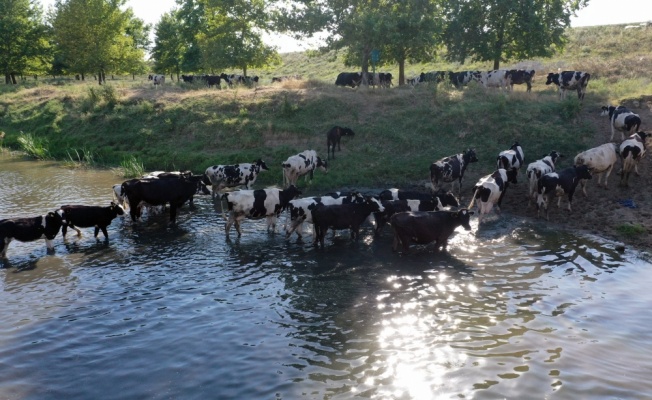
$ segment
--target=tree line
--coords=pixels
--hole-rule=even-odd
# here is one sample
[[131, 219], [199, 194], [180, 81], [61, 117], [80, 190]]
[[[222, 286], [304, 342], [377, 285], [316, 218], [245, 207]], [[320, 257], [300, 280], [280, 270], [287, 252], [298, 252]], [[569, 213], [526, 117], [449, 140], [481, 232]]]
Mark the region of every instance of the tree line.
[[[374, 52], [381, 55], [376, 66], [399, 65], [399, 85], [405, 82], [404, 70], [406, 63], [430, 62], [437, 58], [463, 63], [469, 61], [493, 62], [494, 69], [499, 69], [500, 62], [550, 56], [564, 47], [571, 16], [590, 0], [185, 0], [176, 0], [176, 7], [163, 15], [154, 28], [135, 16], [130, 8], [125, 8], [126, 0], [58, 0], [46, 14], [37, 0], [3, 0], [0, 4], [0, 64], [6, 83], [16, 83], [16, 76], [77, 74], [81, 79], [92, 73], [102, 85], [107, 73], [138, 75], [150, 70], [179, 77], [181, 73], [216, 73], [226, 69], [240, 69], [246, 77], [248, 69], [265, 67], [281, 62], [276, 48], [262, 41], [265, 32], [286, 33], [298, 39], [320, 35], [326, 39], [318, 51], [341, 51], [346, 65], [368, 73]], [[151, 42], [149, 36], [153, 28], [155, 40]], [[144, 58], [149, 54], [151, 58], [150, 64]]]

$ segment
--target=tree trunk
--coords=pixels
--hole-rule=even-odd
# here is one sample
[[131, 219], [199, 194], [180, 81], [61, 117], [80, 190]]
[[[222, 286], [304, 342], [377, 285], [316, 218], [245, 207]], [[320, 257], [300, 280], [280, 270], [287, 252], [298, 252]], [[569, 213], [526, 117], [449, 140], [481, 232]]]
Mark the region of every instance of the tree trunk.
[[100, 70], [97, 75], [98, 84], [101, 85], [102, 85], [102, 73]]
[[368, 87], [369, 83], [368, 75], [369, 63], [369, 55], [370, 51], [366, 47], [363, 52], [362, 60], [361, 65], [362, 80], [361, 85]]
[[403, 86], [405, 83], [405, 75], [404, 71], [405, 67], [405, 61], [404, 59], [400, 59], [398, 65], [399, 63], [399, 86]]
[[10, 76], [11, 74], [11, 78], [12, 82], [14, 85], [18, 83], [17, 82], [16, 78], [15, 73], [11, 73]]
[[5, 74], [5, 84], [10, 84], [10, 74], [6, 73]]

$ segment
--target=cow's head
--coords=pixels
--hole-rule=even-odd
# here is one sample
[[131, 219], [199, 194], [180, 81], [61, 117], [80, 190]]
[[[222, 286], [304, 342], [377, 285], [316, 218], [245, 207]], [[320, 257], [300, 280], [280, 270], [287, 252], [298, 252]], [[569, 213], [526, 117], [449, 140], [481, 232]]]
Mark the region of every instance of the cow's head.
[[122, 206], [115, 203], [116, 202], [111, 202], [109, 208], [111, 212], [116, 214], [117, 215], [124, 215], [125, 212], [123, 207]]
[[366, 204], [370, 205], [374, 213], [375, 212], [381, 212], [381, 213], [385, 211], [385, 207], [382, 205], [381, 201], [376, 198], [372, 196], [365, 196], [365, 204]]
[[454, 218], [459, 219], [461, 225], [465, 230], [469, 231], [471, 230], [470, 221], [470, 216], [474, 214], [474, 212], [472, 211], [468, 211], [465, 207], [454, 214]]
[[478, 158], [477, 157], [474, 149], [473, 148], [469, 148], [469, 149], [463, 152], [463, 157], [465, 164], [468, 164], [474, 162], [478, 162]]
[[558, 85], [559, 85], [559, 73], [549, 73], [547, 77], [546, 84], [547, 85], [554, 83]]
[[260, 168], [260, 169], [265, 170], [269, 170], [269, 169], [265, 163], [262, 159], [259, 159], [255, 161], [252, 163]]
[[341, 136], [354, 136], [355, 134], [350, 128], [346, 127], [345, 127], [341, 129]]
[[316, 166], [326, 173], [328, 172], [328, 163], [327, 161], [322, 159], [319, 157], [317, 157]]
[[60, 209], [53, 212], [49, 212], [45, 217], [44, 226], [44, 236], [49, 240], [53, 240], [58, 233], [62, 225], [66, 223], [63, 210]]
[[588, 166], [584, 165], [580, 165], [578, 166], [574, 166], [578, 179], [592, 179], [592, 175], [590, 171]]
[[602, 106], [601, 109], [602, 110], [600, 116], [609, 116], [610, 112], [614, 112], [612, 111], [616, 108], [612, 106]]
[[559, 153], [558, 152], [553, 150], [546, 156], [549, 156], [554, 164], [556, 163], [558, 159], [564, 157], [563, 154]]
[[288, 201], [297, 197], [303, 193], [294, 185], [290, 185], [290, 186], [282, 191], [288, 200]]
[[442, 189], [438, 189], [440, 190], [435, 194], [435, 196], [441, 203], [444, 206], [459, 207], [460, 203], [458, 198], [454, 196], [452, 192], [450, 191], [447, 192]]

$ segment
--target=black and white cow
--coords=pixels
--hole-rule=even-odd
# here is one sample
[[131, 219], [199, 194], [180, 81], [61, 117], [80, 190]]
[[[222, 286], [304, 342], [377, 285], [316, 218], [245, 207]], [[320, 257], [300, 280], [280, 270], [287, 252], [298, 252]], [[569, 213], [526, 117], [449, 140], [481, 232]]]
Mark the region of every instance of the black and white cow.
[[611, 129], [611, 136], [610, 140], [613, 140], [616, 129], [621, 132], [621, 141], [625, 139], [624, 133], [630, 134], [633, 130], [634, 132], [638, 131], [642, 122], [640, 116], [623, 106], [613, 107], [615, 106], [602, 106], [601, 116], [608, 116], [609, 118]]
[[[506, 170], [514, 170], [517, 177], [519, 171], [521, 167], [524, 163], [524, 154], [523, 150], [518, 141], [511, 146], [509, 150], [505, 150], [500, 152], [497, 158], [497, 169], [502, 168]], [[517, 183], [515, 178], [513, 183]]]
[[[252, 190], [243, 190], [228, 192], [222, 195], [222, 200], [226, 200], [229, 212], [229, 216], [227, 220], [225, 229], [227, 238], [231, 227], [234, 224], [239, 237], [242, 233], [240, 223], [246, 218], [255, 220], [265, 218], [267, 219], [267, 231], [271, 228], [274, 233], [276, 226], [276, 221], [282, 211], [286, 209], [290, 201], [300, 195], [301, 191], [294, 186], [291, 186], [283, 190], [272, 188]], [[225, 219], [226, 219], [225, 208], [222, 207]]]
[[[602, 145], [582, 152], [576, 155], [574, 159], [574, 165], [578, 166], [583, 165], [587, 166], [592, 175], [598, 175], [598, 186], [601, 186], [602, 175], [605, 175], [605, 180], [604, 187], [606, 190], [608, 183], [608, 178], [614, 166], [618, 160], [619, 151], [618, 146], [614, 143], [607, 143]], [[581, 182], [584, 195], [587, 196], [586, 189], [586, 181], [582, 180]]]
[[[288, 206], [290, 214], [289, 228], [286, 223], [286, 237], [289, 238], [292, 233], [296, 231], [297, 235], [301, 238], [303, 229], [303, 223], [313, 223], [312, 212], [317, 205], [332, 205], [341, 204], [360, 203], [364, 202], [364, 196], [356, 192], [341, 193], [343, 192], [335, 192], [320, 196], [296, 199], [290, 201]], [[317, 234], [313, 229], [313, 242]]]
[[478, 204], [479, 220], [481, 224], [484, 215], [490, 213], [495, 204], [498, 213], [500, 210], [500, 206], [510, 182], [511, 183], [516, 183], [516, 169], [506, 170], [500, 167], [490, 175], [480, 178], [474, 187], [474, 195], [468, 208], [471, 209], [476, 200]]
[[549, 154], [542, 157], [543, 158], [529, 164], [526, 170], [526, 175], [529, 182], [529, 201], [536, 199], [538, 186], [537, 185], [539, 179], [546, 174], [555, 171], [555, 164], [558, 158], [563, 156], [553, 149]]
[[148, 78], [151, 81], [153, 81], [154, 86], [163, 85], [165, 81], [165, 75], [156, 74], [154, 75], [149, 75]]
[[484, 86], [485, 88], [494, 87], [500, 88], [502, 90], [510, 89], [511, 83], [508, 72], [507, 70], [494, 70], [490, 71], [484, 71], [480, 72], [477, 78], [478, 82]]
[[430, 175], [433, 191], [437, 192], [440, 188], [440, 183], [454, 183], [457, 179], [458, 183], [458, 194], [461, 193], [462, 180], [466, 169], [470, 163], [477, 162], [478, 160], [474, 149], [470, 148], [462, 153], [446, 157], [432, 163], [430, 167]]
[[323, 247], [325, 234], [329, 228], [335, 230], [350, 229], [351, 235], [351, 239], [357, 240], [360, 226], [372, 212], [381, 212], [385, 210], [380, 201], [370, 196], [365, 196], [364, 203], [357, 203], [333, 205], [317, 205], [312, 212], [314, 229], [316, 234], [316, 239]]
[[456, 196], [454, 196], [452, 192], [441, 189], [434, 193], [428, 193], [416, 191], [411, 191], [394, 188], [381, 191], [378, 195], [378, 199], [387, 201], [394, 200], [413, 200], [434, 201], [438, 201], [444, 207], [448, 206], [453, 207], [459, 207], [460, 203]]
[[443, 206], [441, 202], [438, 198], [432, 198], [429, 200], [380, 200], [385, 210], [382, 212], [375, 212], [374, 216], [376, 223], [375, 234], [378, 236], [385, 225], [394, 214], [402, 212], [413, 211], [439, 211], [443, 210]]
[[459, 72], [450, 72], [449, 76], [451, 83], [458, 88], [463, 86], [467, 86], [470, 82], [475, 81], [479, 81], [481, 73], [480, 71], [463, 71]]
[[222, 73], [219, 77], [227, 83], [229, 87], [233, 87], [235, 85], [245, 83], [245, 79], [242, 75], [236, 74], [229, 74]]
[[301, 153], [291, 156], [282, 163], [284, 188], [290, 185], [296, 185], [299, 177], [304, 176], [306, 180], [310, 179], [311, 182], [314, 174], [314, 170], [318, 168], [327, 173], [328, 169], [327, 161], [320, 158], [315, 150], [306, 150]]
[[64, 222], [62, 226], [62, 234], [65, 239], [68, 226], [75, 230], [80, 237], [82, 232], [78, 227], [84, 228], [95, 227], [94, 236], [96, 239], [100, 230], [108, 241], [108, 237], [107, 228], [118, 215], [124, 215], [124, 209], [119, 205], [112, 202], [106, 207], [95, 206], [75, 205], [65, 205], [60, 208], [64, 213]]
[[549, 85], [553, 83], [558, 86], [560, 99], [565, 99], [567, 90], [576, 90], [578, 94], [578, 98], [580, 101], [584, 99], [586, 88], [589, 82], [591, 76], [589, 73], [578, 71], [564, 71], [560, 73], [549, 73], [547, 77], [546, 85]]
[[137, 221], [141, 216], [141, 208], [139, 205], [143, 202], [153, 206], [170, 204], [170, 222], [175, 225], [176, 221], [177, 209], [179, 208], [200, 190], [202, 182], [203, 176], [193, 176], [189, 178], [182, 176], [175, 179], [133, 179], [122, 184], [123, 195], [126, 196], [130, 205], [130, 214], [132, 221]]
[[245, 186], [246, 190], [250, 190], [256, 180], [259, 173], [263, 170], [270, 170], [262, 159], [258, 159], [252, 163], [245, 163], [230, 165], [216, 165], [206, 168], [204, 183], [207, 185], [212, 185], [212, 195], [214, 199], [218, 192], [227, 187]]
[[526, 70], [517, 70], [513, 69], [508, 71], [511, 91], [513, 91], [514, 84], [526, 84], [527, 86], [526, 92], [531, 92], [532, 83], [536, 72], [533, 70], [528, 71]]
[[17, 218], [0, 220], [0, 258], [6, 258], [6, 254], [9, 243], [13, 240], [17, 240], [23, 242], [29, 242], [44, 238], [46, 243], [47, 250], [50, 251], [54, 250], [53, 241], [65, 221], [62, 210], [58, 210], [45, 215], [29, 218]]
[[461, 226], [467, 231], [471, 230], [470, 221], [470, 216], [474, 213], [465, 209], [457, 211], [413, 212], [404, 212], [393, 215], [390, 220], [391, 225], [394, 231], [394, 238], [392, 247], [393, 251], [397, 251], [399, 245], [402, 245], [403, 252], [407, 253], [409, 250], [410, 243], [427, 244], [434, 242], [437, 249], [446, 250], [449, 238], [453, 233], [457, 227]]
[[423, 72], [416, 78], [415, 83], [430, 83], [428, 82], [437, 83], [444, 82], [448, 78], [452, 72], [448, 71], [432, 71], [425, 73]]
[[349, 86], [353, 88], [359, 86], [362, 80], [362, 77], [360, 73], [355, 72], [353, 73], [343, 72], [337, 75], [335, 85], [340, 86]]
[[327, 137], [327, 161], [329, 158], [332, 151], [332, 158], [335, 159], [335, 146], [337, 146], [339, 152], [341, 149], [341, 136], [348, 136], [352, 137], [356, 134], [350, 129], [351, 128], [335, 126], [329, 130], [326, 135]]
[[558, 172], [548, 173], [539, 179], [538, 184], [537, 207], [538, 210], [537, 215], [538, 217], [542, 208], [546, 211], [546, 219], [549, 219], [549, 204], [552, 197], [557, 195], [558, 199], [557, 207], [560, 207], [561, 198], [565, 193], [568, 198], [568, 211], [572, 211], [571, 205], [575, 189], [581, 180], [591, 179], [591, 173], [586, 165], [568, 167]]
[[619, 149], [623, 165], [620, 186], [628, 186], [629, 177], [632, 171], [635, 170], [638, 176], [637, 166], [640, 159], [645, 155], [647, 144], [646, 142], [650, 139], [650, 134], [641, 131], [633, 134], [627, 139], [622, 142]]

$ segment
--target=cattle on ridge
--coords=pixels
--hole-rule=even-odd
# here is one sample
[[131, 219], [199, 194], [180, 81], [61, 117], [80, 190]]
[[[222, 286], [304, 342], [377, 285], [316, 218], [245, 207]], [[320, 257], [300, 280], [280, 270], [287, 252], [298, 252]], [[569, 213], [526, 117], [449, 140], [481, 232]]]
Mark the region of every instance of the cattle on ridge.
[[547, 77], [546, 85], [554, 84], [558, 86], [560, 99], [565, 99], [567, 90], [576, 90], [578, 94], [578, 98], [581, 102], [583, 100], [586, 92], [586, 88], [589, 82], [591, 76], [589, 73], [578, 71], [563, 71], [560, 73], [549, 73]]
[[516, 84], [526, 84], [527, 86], [526, 92], [531, 92], [532, 83], [534, 79], [535, 74], [535, 70], [519, 70], [513, 69], [508, 71], [508, 78], [510, 86], [510, 90], [513, 91], [513, 86]]
[[340, 86], [349, 86], [353, 88], [359, 86], [362, 80], [361, 74], [356, 72], [351, 73], [349, 72], [342, 72], [337, 76], [336, 80], [335, 85]]

